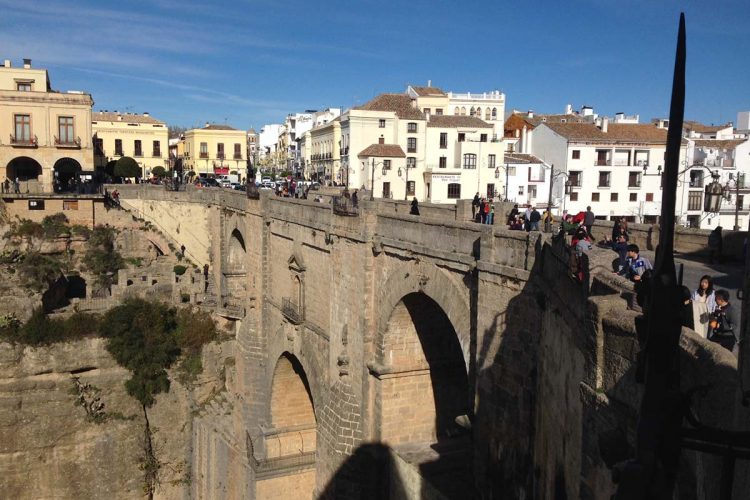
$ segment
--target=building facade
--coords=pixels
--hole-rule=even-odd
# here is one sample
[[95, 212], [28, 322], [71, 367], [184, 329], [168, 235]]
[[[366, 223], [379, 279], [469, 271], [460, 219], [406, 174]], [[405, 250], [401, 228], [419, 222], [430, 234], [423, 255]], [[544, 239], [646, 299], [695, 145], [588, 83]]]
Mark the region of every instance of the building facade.
[[240, 175], [244, 178], [247, 167], [247, 133], [243, 130], [238, 130], [228, 125], [206, 124], [203, 128], [187, 130], [184, 135], [182, 153], [184, 172], [193, 171], [196, 175], [207, 176], [230, 174]]
[[117, 160], [121, 157], [126, 156], [133, 158], [142, 169], [142, 177], [146, 178], [150, 177], [153, 168], [159, 166], [169, 170], [169, 149], [168, 128], [165, 123], [152, 117], [147, 113], [140, 114], [109, 112], [92, 112], [92, 127], [96, 167], [105, 167], [108, 162]]
[[[631, 221], [645, 223], [656, 222], [661, 210], [661, 182], [665, 159], [667, 131], [652, 124], [609, 124], [608, 118], [602, 118], [599, 123], [542, 123], [534, 129], [533, 151], [536, 155], [563, 173], [570, 185], [570, 193], [564, 194], [564, 183], [556, 184], [553, 189], [553, 198], [560, 199], [569, 211], [585, 210], [589, 205], [599, 219], [610, 219], [625, 217]], [[687, 141], [683, 142], [679, 159], [685, 166], [687, 153]]]
[[68, 185], [68, 181], [84, 172], [94, 171], [91, 120], [93, 100], [89, 94], [77, 91], [59, 92], [51, 89], [48, 71], [32, 68], [30, 59], [25, 59], [22, 67], [13, 67], [11, 60], [5, 60], [0, 69], [0, 164], [5, 168], [3, 181], [7, 178], [11, 183], [17, 180], [20, 193], [51, 192]]

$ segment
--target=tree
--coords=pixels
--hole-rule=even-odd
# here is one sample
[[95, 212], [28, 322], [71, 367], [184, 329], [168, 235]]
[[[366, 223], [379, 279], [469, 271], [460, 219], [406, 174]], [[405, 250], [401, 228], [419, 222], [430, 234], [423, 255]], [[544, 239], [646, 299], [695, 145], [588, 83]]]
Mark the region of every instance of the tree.
[[155, 166], [151, 171], [152, 175], [155, 177], [159, 178], [163, 178], [167, 176], [167, 172], [164, 167], [159, 166]]
[[115, 230], [111, 227], [99, 225], [95, 227], [91, 234], [87, 243], [87, 250], [83, 259], [83, 263], [89, 271], [96, 275], [96, 283], [102, 287], [107, 288], [114, 282], [117, 271], [125, 266], [122, 257], [115, 247]]
[[131, 157], [123, 156], [115, 162], [114, 171], [114, 177], [123, 177], [127, 178], [134, 177], [140, 177], [142, 172], [141, 168], [135, 160]]

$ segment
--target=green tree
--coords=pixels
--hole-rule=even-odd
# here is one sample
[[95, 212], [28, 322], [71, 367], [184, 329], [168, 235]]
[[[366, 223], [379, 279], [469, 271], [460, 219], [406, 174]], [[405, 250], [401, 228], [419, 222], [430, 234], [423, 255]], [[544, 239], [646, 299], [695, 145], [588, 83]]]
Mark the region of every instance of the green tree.
[[163, 178], [167, 176], [167, 172], [164, 167], [159, 166], [155, 166], [151, 171], [152, 175], [155, 177], [159, 178]]
[[48, 255], [44, 255], [37, 252], [31, 252], [24, 257], [23, 261], [18, 264], [18, 272], [25, 285], [36, 291], [44, 291], [62, 275], [68, 270], [68, 264], [64, 259], [57, 256]]
[[115, 230], [111, 227], [99, 225], [95, 227], [92, 231], [87, 244], [87, 249], [83, 259], [84, 266], [91, 272], [96, 275], [96, 283], [102, 287], [108, 287], [113, 284], [118, 270], [125, 267], [124, 262], [122, 257], [115, 247]]
[[114, 166], [114, 176], [119, 177], [131, 178], [132, 177], [140, 177], [142, 172], [141, 168], [135, 160], [130, 157], [124, 156], [117, 160]]

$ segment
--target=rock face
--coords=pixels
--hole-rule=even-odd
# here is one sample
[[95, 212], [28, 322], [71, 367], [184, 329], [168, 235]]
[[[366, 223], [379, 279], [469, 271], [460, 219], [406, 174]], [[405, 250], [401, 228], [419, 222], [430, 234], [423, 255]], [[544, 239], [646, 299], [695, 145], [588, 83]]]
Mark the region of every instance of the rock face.
[[[138, 467], [143, 456], [144, 420], [141, 405], [126, 393], [124, 382], [130, 375], [106, 353], [103, 339], [88, 339], [79, 341], [37, 348], [0, 344], [0, 497], [18, 499], [58, 498], [89, 499], [99, 498], [120, 499], [143, 498], [143, 473]], [[204, 373], [194, 385], [201, 390], [190, 389], [173, 380], [170, 392], [159, 396], [155, 405], [148, 409], [157, 457], [163, 463], [161, 483], [155, 498], [168, 499], [186, 498], [190, 484], [189, 460], [192, 413], [207, 399], [223, 389], [223, 363], [233, 350], [232, 341], [205, 347]], [[104, 404], [102, 418], [92, 420], [84, 407], [77, 404], [81, 393], [80, 386], [89, 384], [90, 389], [83, 397], [89, 404], [95, 396]]]

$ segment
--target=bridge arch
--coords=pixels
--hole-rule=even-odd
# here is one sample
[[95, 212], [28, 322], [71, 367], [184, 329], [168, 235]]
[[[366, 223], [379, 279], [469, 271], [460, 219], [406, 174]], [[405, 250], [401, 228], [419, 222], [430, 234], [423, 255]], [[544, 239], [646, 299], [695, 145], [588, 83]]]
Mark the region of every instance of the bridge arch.
[[[375, 414], [380, 440], [392, 446], [428, 446], [449, 440], [461, 431], [456, 422], [457, 417], [470, 414], [471, 394], [468, 373], [468, 356], [470, 329], [468, 301], [450, 278], [434, 266], [413, 265], [394, 273], [384, 288], [387, 292], [379, 302], [380, 315], [374, 349], [376, 358], [371, 369]], [[408, 408], [409, 419], [405, 418], [404, 408]]]
[[231, 268], [245, 268], [246, 248], [245, 240], [239, 229], [235, 228], [230, 235], [228, 249], [228, 263]]
[[307, 376], [299, 360], [293, 355], [288, 352], [284, 352], [277, 361], [272, 380], [270, 404], [270, 417], [271, 425], [277, 429], [281, 428], [301, 426], [315, 426], [316, 420], [312, 394]]

